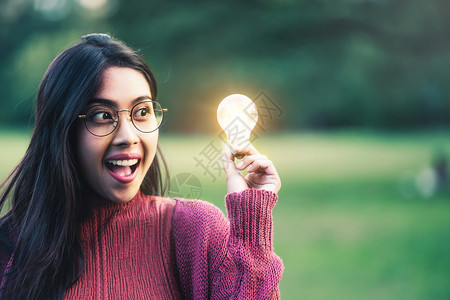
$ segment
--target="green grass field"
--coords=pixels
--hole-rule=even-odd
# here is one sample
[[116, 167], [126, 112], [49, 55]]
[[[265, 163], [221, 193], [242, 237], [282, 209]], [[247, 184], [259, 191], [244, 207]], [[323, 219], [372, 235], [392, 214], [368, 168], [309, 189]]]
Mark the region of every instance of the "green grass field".
[[[255, 146], [273, 160], [282, 178], [282, 188], [279, 194], [279, 201], [274, 211], [275, 251], [284, 260], [285, 270], [280, 286], [282, 299], [450, 299], [450, 195], [448, 191], [432, 191], [433, 179], [430, 167], [436, 152], [444, 152], [450, 160], [450, 132], [426, 133], [372, 133], [359, 131], [355, 132], [288, 134], [261, 137], [254, 142]], [[182, 173], [194, 174], [201, 182], [201, 199], [212, 202], [224, 210], [223, 200], [226, 190], [224, 175], [210, 169], [216, 180], [196, 163], [195, 158], [200, 158], [210, 142], [220, 145], [216, 136], [197, 136], [165, 135], [161, 133], [160, 145], [168, 163], [172, 177]], [[0, 177], [4, 177], [19, 160], [25, 151], [30, 136], [22, 132], [9, 131], [0, 133], [2, 153], [0, 157]]]

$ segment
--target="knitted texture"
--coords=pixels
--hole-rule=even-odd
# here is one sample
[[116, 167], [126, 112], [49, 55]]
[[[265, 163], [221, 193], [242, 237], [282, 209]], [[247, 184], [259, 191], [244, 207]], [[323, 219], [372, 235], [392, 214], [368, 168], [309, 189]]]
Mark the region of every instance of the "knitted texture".
[[[269, 191], [248, 189], [242, 192], [227, 195], [225, 199], [229, 222], [218, 208], [211, 204], [200, 200], [170, 199], [139, 194], [131, 201], [125, 204], [117, 204], [103, 200], [95, 199], [93, 215], [80, 225], [80, 243], [85, 255], [85, 267], [82, 276], [66, 293], [66, 299], [259, 299], [279, 299], [278, 285], [284, 267], [280, 258], [274, 254], [272, 244], [272, 210], [277, 200], [277, 195]], [[4, 257], [0, 251], [0, 271], [7, 269], [13, 260], [13, 256]]]
[[173, 200], [156, 197], [149, 197], [139, 193], [133, 200], [125, 204], [96, 201], [92, 216], [82, 224], [80, 230], [81, 244], [85, 257], [85, 269], [80, 279], [66, 292], [65, 299], [180, 299], [176, 275], [174, 244], [171, 237], [173, 208], [175, 204]]
[[279, 299], [278, 285], [283, 269], [282, 260], [274, 254], [272, 244], [272, 217], [271, 213], [277, 199], [277, 195], [269, 191], [250, 189], [239, 193], [228, 194], [225, 198], [229, 222], [218, 208], [206, 202], [195, 200], [190, 201], [177, 199], [178, 203], [175, 209], [173, 220], [173, 230], [176, 246], [176, 257], [182, 293], [186, 299]]

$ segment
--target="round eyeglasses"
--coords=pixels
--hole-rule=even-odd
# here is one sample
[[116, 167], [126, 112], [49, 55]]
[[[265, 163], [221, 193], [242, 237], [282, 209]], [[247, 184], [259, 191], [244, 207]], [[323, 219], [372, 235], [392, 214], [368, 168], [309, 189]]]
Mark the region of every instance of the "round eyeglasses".
[[158, 102], [150, 100], [146, 100], [138, 103], [133, 106], [131, 110], [126, 109], [120, 110], [106, 104], [96, 104], [88, 108], [87, 112], [85, 114], [81, 114], [77, 117], [84, 120], [85, 126], [90, 133], [96, 136], [102, 137], [111, 134], [117, 127], [119, 120], [119, 113], [125, 111], [130, 112], [129, 116], [128, 116], [135, 128], [141, 132], [146, 133], [152, 132], [158, 129], [162, 122], [164, 112], [167, 112], [167, 109], [162, 108]]

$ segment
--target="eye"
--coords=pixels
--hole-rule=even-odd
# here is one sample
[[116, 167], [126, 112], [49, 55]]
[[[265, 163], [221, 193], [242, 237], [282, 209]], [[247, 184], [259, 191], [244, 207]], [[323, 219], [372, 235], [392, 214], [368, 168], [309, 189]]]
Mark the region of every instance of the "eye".
[[141, 105], [138, 105], [133, 113], [133, 119], [135, 119], [137, 121], [143, 121], [148, 120], [151, 118], [152, 114], [152, 107], [147, 103], [145, 103]]
[[87, 120], [92, 123], [99, 124], [110, 123], [114, 121], [113, 117], [113, 113], [110, 109], [102, 107], [97, 107], [90, 109], [87, 114]]
[[105, 111], [100, 111], [102, 112], [97, 112], [93, 115], [93, 119], [96, 120], [100, 121], [103, 120], [107, 120], [112, 119], [112, 117], [110, 113]]
[[144, 117], [151, 112], [149, 110], [148, 108], [142, 108], [137, 111], [138, 115], [138, 116], [143, 117]]

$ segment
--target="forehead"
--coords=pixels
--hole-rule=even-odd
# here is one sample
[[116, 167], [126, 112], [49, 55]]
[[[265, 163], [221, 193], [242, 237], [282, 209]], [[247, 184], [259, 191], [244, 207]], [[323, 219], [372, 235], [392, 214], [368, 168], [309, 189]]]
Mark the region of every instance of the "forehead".
[[105, 99], [109, 100], [119, 107], [127, 107], [132, 104], [138, 99], [151, 99], [151, 93], [149, 85], [144, 75], [139, 71], [129, 68], [117, 67], [113, 66], [105, 69], [102, 75], [101, 82], [98, 90], [95, 94], [91, 102], [97, 99]]

